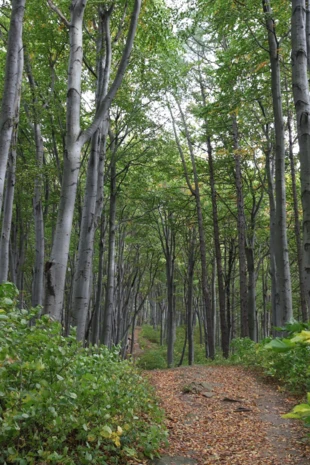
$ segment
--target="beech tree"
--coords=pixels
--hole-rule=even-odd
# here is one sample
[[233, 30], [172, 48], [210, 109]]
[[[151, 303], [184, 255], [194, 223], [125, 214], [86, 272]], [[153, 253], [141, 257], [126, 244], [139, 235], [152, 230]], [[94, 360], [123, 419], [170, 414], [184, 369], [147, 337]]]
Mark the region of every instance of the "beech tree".
[[77, 2], [72, 0], [69, 34], [70, 40], [70, 51], [68, 71], [68, 81], [66, 129], [66, 143], [64, 161], [64, 170], [62, 182], [62, 189], [55, 232], [54, 235], [50, 261], [46, 265], [46, 292], [45, 311], [57, 320], [61, 320], [62, 315], [64, 291], [71, 232], [80, 162], [80, 155], [83, 145], [95, 134], [105, 117], [113, 99], [122, 82], [132, 48], [142, 0], [136, 0], [133, 11], [125, 47], [114, 81], [106, 94], [103, 90], [98, 100], [100, 102], [93, 122], [88, 128], [81, 132], [80, 123], [82, 66], [83, 60], [83, 17], [87, 2], [82, 0]]
[[[160, 329], [160, 342], [167, 347], [167, 365], [172, 366], [183, 361], [188, 347], [188, 364], [195, 363], [194, 338], [199, 336], [206, 357], [214, 358], [219, 349], [227, 358], [232, 337], [265, 338], [293, 317], [305, 321], [309, 316], [309, 122], [309, 92], [307, 76], [309, 64], [309, 4], [303, 0], [292, 1], [292, 8], [280, 0], [264, 0], [259, 9], [255, 1], [216, 0], [212, 3], [183, 1], [182, 9], [163, 0], [77, 1], [49, 0], [39, 9], [33, 0], [23, 1], [4, 2], [0, 24], [0, 89], [2, 96], [0, 120], [0, 281], [11, 280], [20, 288], [19, 306], [24, 309], [38, 305], [53, 318], [63, 323], [65, 335], [72, 325], [77, 327], [77, 338], [84, 344], [121, 344], [120, 354], [125, 355], [128, 335], [134, 340], [135, 326], [148, 322]], [[175, 338], [182, 325], [183, 349], [176, 360]], [[301, 210], [303, 228], [298, 227]]]
[[0, 213], [2, 209], [6, 170], [15, 119], [18, 118], [17, 107], [17, 101], [20, 90], [21, 82], [21, 68], [23, 61], [22, 39], [23, 21], [26, 0], [12, 0], [12, 6], [10, 23], [7, 42], [7, 47], [3, 94], [0, 115]]

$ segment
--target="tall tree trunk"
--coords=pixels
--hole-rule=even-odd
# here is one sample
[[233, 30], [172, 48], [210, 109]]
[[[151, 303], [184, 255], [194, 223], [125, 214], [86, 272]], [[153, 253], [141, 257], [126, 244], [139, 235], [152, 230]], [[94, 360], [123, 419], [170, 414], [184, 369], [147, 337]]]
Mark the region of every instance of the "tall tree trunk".
[[276, 207], [274, 189], [274, 174], [273, 161], [271, 157], [272, 151], [272, 146], [270, 140], [270, 129], [269, 124], [265, 124], [264, 131], [266, 138], [266, 147], [264, 150], [266, 161], [265, 167], [267, 179], [267, 186], [269, 201], [269, 210], [270, 214], [269, 225], [270, 233], [269, 242], [270, 268], [269, 270], [271, 278], [271, 299], [272, 321], [273, 326], [277, 326], [276, 317], [280, 313], [279, 304], [280, 306], [279, 297], [279, 293], [277, 275], [275, 250], [276, 248]]
[[306, 36], [307, 54], [307, 67], [309, 71], [310, 69], [310, 1], [308, 0], [306, 0]]
[[[235, 258], [235, 248], [234, 241], [230, 239], [228, 251], [228, 256], [226, 259], [226, 264], [225, 269], [226, 267], [225, 278], [225, 290], [226, 304], [227, 322], [228, 328], [229, 342], [232, 338], [232, 328], [233, 324], [232, 317], [231, 294], [231, 287], [232, 275]], [[227, 246], [224, 248], [227, 249]], [[227, 251], [226, 254], [227, 256]]]
[[63, 305], [65, 282], [72, 226], [80, 164], [80, 156], [82, 145], [79, 139], [80, 133], [81, 82], [82, 67], [83, 59], [83, 18], [87, 0], [71, 0], [71, 19], [69, 31], [70, 43], [70, 51], [68, 73], [67, 98], [66, 143], [64, 157], [64, 167], [62, 180], [61, 195], [50, 260], [45, 266], [46, 276], [46, 290], [45, 311], [51, 315], [55, 320], [61, 321], [63, 314]]
[[299, 285], [300, 291], [300, 301], [302, 318], [303, 322], [308, 322], [307, 296], [307, 288], [306, 290], [307, 278], [303, 264], [303, 256], [300, 226], [299, 211], [297, 190], [296, 181], [296, 176], [295, 163], [293, 149], [293, 137], [291, 123], [291, 115], [289, 111], [287, 122], [289, 137], [289, 154], [291, 174], [292, 189], [294, 212], [294, 225], [296, 244], [297, 253], [298, 271]]
[[[307, 40], [309, 40], [308, 29], [306, 26], [306, 19], [305, 0], [292, 0], [292, 31], [291, 35], [292, 39], [292, 73], [293, 91], [297, 122], [297, 126], [300, 156], [300, 166], [301, 194], [303, 213], [303, 259], [306, 282], [308, 309], [310, 305], [310, 204], [310, 122], [309, 118], [310, 108], [310, 102], [307, 69], [308, 51]], [[302, 307], [303, 321], [307, 320], [308, 315], [307, 309]], [[307, 7], [307, 13], [309, 16], [309, 4]]]
[[254, 258], [254, 239], [246, 246], [246, 254], [248, 274], [248, 289], [247, 293], [248, 299], [247, 306], [248, 304], [248, 318], [249, 332], [249, 336], [252, 340], [257, 342], [257, 329], [256, 306], [256, 276]]
[[46, 292], [45, 311], [58, 321], [62, 320], [65, 281], [70, 242], [80, 163], [80, 156], [83, 145], [94, 135], [101, 125], [122, 82], [128, 63], [134, 40], [141, 4], [141, 0], [135, 0], [134, 6], [126, 41], [121, 59], [113, 82], [106, 96], [102, 98], [93, 121], [85, 131], [80, 131], [81, 81], [83, 56], [82, 41], [83, 18], [87, 0], [71, 0], [71, 23], [67, 22], [61, 15], [61, 18], [69, 28], [70, 48], [68, 79], [67, 106], [66, 139], [64, 159], [64, 168], [59, 208], [50, 261], [46, 263]]
[[37, 109], [39, 103], [36, 94], [36, 84], [32, 72], [29, 58], [26, 53], [25, 60], [25, 66], [32, 96], [32, 113], [33, 123], [30, 122], [34, 135], [36, 151], [36, 161], [38, 173], [35, 179], [33, 206], [35, 230], [35, 260], [32, 284], [32, 306], [35, 307], [38, 305], [42, 306], [44, 299], [44, 254], [45, 250], [44, 227], [43, 209], [42, 202], [43, 181], [42, 170], [43, 166], [44, 148], [43, 139], [41, 131], [41, 125], [38, 120]]
[[287, 235], [286, 206], [285, 167], [285, 139], [283, 115], [280, 69], [280, 64], [279, 45], [276, 34], [275, 24], [272, 18], [272, 13], [269, 0], [263, 0], [263, 10], [266, 16], [266, 26], [268, 38], [271, 69], [272, 94], [276, 144], [275, 151], [275, 183], [276, 205], [276, 240], [275, 245], [277, 278], [279, 294], [279, 308], [280, 314], [276, 315], [276, 326], [282, 326], [293, 317], [292, 304], [291, 279]]
[[168, 368], [172, 367], [174, 363], [174, 341], [175, 337], [174, 332], [174, 321], [175, 317], [174, 298], [174, 258], [170, 252], [166, 259], [166, 265], [167, 287], [167, 362]]
[[194, 352], [193, 317], [193, 285], [195, 262], [196, 233], [195, 230], [190, 231], [189, 244], [188, 262], [187, 281], [187, 328], [188, 352], [188, 363], [190, 366], [194, 364]]
[[21, 55], [23, 55], [22, 42], [23, 20], [26, 0], [12, 0], [12, 7], [8, 40], [4, 81], [4, 87], [2, 95], [2, 100], [0, 114], [0, 217], [1, 215], [7, 164], [14, 125], [14, 120], [16, 117], [16, 106], [17, 96], [19, 92], [20, 84], [20, 74], [19, 70], [21, 61]]
[[44, 253], [45, 249], [44, 228], [43, 208], [42, 201], [43, 179], [42, 175], [43, 161], [43, 152], [44, 150], [43, 141], [40, 124], [35, 121], [34, 128], [35, 141], [36, 147], [37, 167], [40, 172], [35, 179], [35, 188], [33, 201], [33, 205], [35, 225], [35, 260], [32, 291], [32, 306], [34, 307], [38, 305], [42, 306], [44, 301]]
[[115, 252], [116, 218], [116, 198], [117, 194], [116, 175], [116, 154], [114, 149], [111, 155], [112, 157], [111, 161], [110, 174], [111, 178], [110, 185], [110, 201], [109, 224], [108, 260], [107, 277], [107, 292], [105, 304], [103, 323], [103, 344], [110, 347], [112, 334], [112, 320], [114, 308], [115, 271]]
[[16, 160], [16, 139], [13, 132], [12, 141], [12, 145], [9, 156], [6, 177], [7, 177], [6, 184], [6, 189], [4, 199], [4, 203], [2, 227], [0, 241], [0, 284], [8, 280], [9, 262], [10, 255], [9, 250], [11, 226], [12, 222], [13, 203], [14, 197], [15, 182]]
[[[79, 241], [77, 263], [75, 272], [73, 293], [72, 297], [73, 319], [73, 324], [77, 326], [77, 336], [78, 340], [84, 341], [85, 336], [90, 295], [89, 292], [89, 284], [91, 279], [95, 233], [99, 217], [98, 212], [102, 210], [102, 205], [98, 205], [98, 201], [102, 204], [103, 194], [103, 180], [106, 142], [106, 138], [108, 126], [107, 116], [92, 137], [91, 144], [91, 151], [87, 171], [87, 176], [82, 215], [82, 221]], [[113, 10], [103, 11], [99, 7], [99, 32], [97, 40], [97, 80], [96, 105], [98, 110], [100, 102], [106, 95], [110, 78], [111, 56], [110, 14]]]
[[[10, 238], [12, 222], [15, 181], [16, 161], [17, 151], [18, 131], [19, 115], [21, 92], [23, 68], [24, 64], [24, 57], [22, 43], [22, 36], [16, 39], [19, 40], [19, 44], [17, 58], [17, 66], [15, 80], [15, 99], [13, 107], [14, 115], [12, 121], [11, 142], [7, 175], [7, 181], [4, 206], [2, 226], [0, 241], [0, 283], [8, 280], [10, 246]], [[1, 193], [0, 195], [0, 217], [1, 215]], [[0, 151], [1, 149], [1, 140], [0, 142]], [[1, 136], [1, 128], [0, 130], [0, 138]], [[2, 157], [1, 151], [0, 156]]]
[[212, 205], [213, 223], [214, 242], [215, 248], [216, 261], [217, 275], [219, 298], [220, 325], [221, 329], [221, 343], [223, 355], [226, 359], [229, 355], [229, 333], [227, 321], [225, 299], [225, 290], [223, 269], [222, 262], [222, 256], [220, 240], [218, 213], [217, 202], [217, 194], [215, 185], [214, 168], [211, 142], [210, 137], [207, 138], [208, 154], [208, 159], [211, 194]]
[[241, 337], [249, 337], [248, 305], [247, 290], [246, 250], [246, 222], [244, 208], [244, 203], [242, 183], [241, 163], [240, 156], [239, 138], [237, 121], [235, 115], [233, 118], [233, 129], [234, 151], [235, 175], [235, 181], [237, 196], [237, 219], [238, 241], [239, 267], [240, 304], [241, 332]]
[[202, 293], [204, 302], [205, 318], [205, 330], [207, 338], [208, 351], [208, 355], [212, 360], [215, 355], [214, 326], [214, 318], [212, 310], [212, 306], [211, 297], [208, 285], [208, 280], [206, 254], [207, 254], [206, 247], [206, 243], [203, 220], [199, 183], [193, 147], [185, 118], [182, 109], [178, 102], [177, 103], [181, 117], [189, 150], [193, 174], [195, 187], [193, 190], [188, 174], [185, 159], [181, 145], [178, 138], [172, 113], [169, 107], [173, 122], [173, 127], [176, 141], [181, 158], [188, 187], [191, 193], [195, 197], [198, 225], [199, 238], [201, 267], [202, 285]]
[[104, 263], [105, 239], [105, 216], [103, 216], [101, 220], [100, 230], [99, 251], [98, 277], [97, 284], [95, 303], [94, 309], [94, 313], [92, 321], [91, 342], [95, 344], [99, 345], [100, 337], [100, 325], [102, 314], [101, 309], [102, 293], [103, 285]]

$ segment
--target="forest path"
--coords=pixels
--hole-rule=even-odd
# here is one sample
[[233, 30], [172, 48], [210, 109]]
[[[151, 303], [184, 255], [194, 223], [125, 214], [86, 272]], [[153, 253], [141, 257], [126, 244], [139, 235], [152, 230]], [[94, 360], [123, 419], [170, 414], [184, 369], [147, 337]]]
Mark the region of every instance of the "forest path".
[[134, 342], [132, 354], [133, 358], [135, 359], [142, 355], [144, 352], [144, 350], [140, 347], [139, 342], [139, 336], [142, 328], [140, 327], [135, 327], [134, 332]]
[[207, 465], [211, 464], [232, 465], [310, 465], [310, 442], [305, 439], [307, 431], [300, 422], [281, 418], [281, 414], [288, 412], [299, 401], [278, 391], [274, 385], [269, 385], [257, 379], [254, 374], [240, 367], [217, 367], [195, 366], [164, 370], [155, 370], [147, 374], [157, 393], [166, 412], [166, 423], [169, 433], [169, 446], [161, 451], [162, 459], [151, 462], [159, 465]]

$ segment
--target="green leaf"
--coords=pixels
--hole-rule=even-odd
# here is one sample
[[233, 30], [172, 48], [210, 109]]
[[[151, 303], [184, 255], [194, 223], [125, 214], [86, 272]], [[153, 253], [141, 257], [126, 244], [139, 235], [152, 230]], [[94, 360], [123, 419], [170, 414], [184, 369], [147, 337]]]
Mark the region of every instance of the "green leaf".
[[273, 350], [277, 352], [285, 352], [291, 350], [294, 345], [289, 339], [282, 339], [276, 338], [274, 339], [264, 346], [264, 348], [269, 350]]
[[303, 414], [305, 413], [310, 415], [310, 405], [308, 404], [300, 404], [294, 407], [292, 412], [295, 413], [299, 413]]
[[300, 419], [300, 416], [298, 414], [292, 413], [289, 413], [281, 415], [282, 418], [289, 419]]
[[106, 425], [105, 425], [100, 432], [100, 435], [105, 438], [110, 438], [112, 434], [112, 431], [110, 427]]

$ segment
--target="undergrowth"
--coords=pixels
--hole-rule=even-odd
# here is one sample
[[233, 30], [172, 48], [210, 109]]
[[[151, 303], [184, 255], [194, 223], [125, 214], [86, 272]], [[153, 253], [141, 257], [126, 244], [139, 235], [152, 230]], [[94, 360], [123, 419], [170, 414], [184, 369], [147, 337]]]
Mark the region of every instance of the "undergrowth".
[[154, 393], [146, 381], [129, 361], [120, 361], [118, 356], [119, 348], [111, 351], [104, 347], [83, 348], [77, 341], [73, 330], [68, 337], [63, 337], [61, 325], [45, 316], [36, 319], [38, 310], [25, 311], [16, 308], [17, 289], [12, 284], [6, 283], [0, 286], [0, 463], [29, 464], [60, 464], [64, 465], [91, 464], [124, 464], [144, 456], [152, 457], [157, 451], [166, 434], [163, 428], [163, 414], [157, 405]]
[[[167, 367], [167, 345], [160, 346], [160, 329], [155, 329], [150, 325], [144, 325], [141, 330], [139, 337], [139, 345], [145, 352], [139, 358], [137, 363], [139, 367], [146, 370], [163, 369]], [[185, 336], [185, 326], [181, 326], [176, 329], [176, 338], [174, 346], [174, 354], [175, 366], [177, 366], [181, 360]], [[194, 350], [195, 364], [206, 364], [207, 360], [205, 354], [205, 348], [204, 344], [200, 344], [199, 337], [199, 328], [195, 328], [194, 335]], [[187, 344], [182, 365], [188, 365], [188, 346]]]

